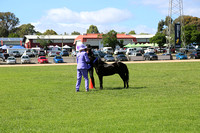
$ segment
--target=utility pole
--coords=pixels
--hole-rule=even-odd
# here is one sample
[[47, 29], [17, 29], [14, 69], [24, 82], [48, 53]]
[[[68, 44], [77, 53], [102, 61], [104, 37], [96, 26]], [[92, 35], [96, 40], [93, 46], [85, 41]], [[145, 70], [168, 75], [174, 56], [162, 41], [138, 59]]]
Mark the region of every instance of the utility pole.
[[[169, 0], [169, 4], [168, 15], [169, 16], [168, 23], [168, 45], [170, 49], [173, 45], [176, 48], [180, 48], [182, 42], [182, 46], [186, 46], [185, 45], [184, 39], [185, 37], [183, 29], [184, 24], [183, 11], [183, 0]], [[179, 18], [178, 21], [179, 22], [174, 22], [175, 18], [176, 19]]]

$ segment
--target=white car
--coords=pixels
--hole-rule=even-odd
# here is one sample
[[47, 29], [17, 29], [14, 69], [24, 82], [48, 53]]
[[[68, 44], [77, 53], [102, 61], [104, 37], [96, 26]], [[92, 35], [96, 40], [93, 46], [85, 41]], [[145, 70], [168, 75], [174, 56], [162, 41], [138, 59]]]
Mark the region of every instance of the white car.
[[24, 55], [22, 56], [21, 57], [21, 64], [26, 63], [30, 63], [30, 59], [28, 55]]
[[8, 63], [6, 64], [16, 64], [16, 58], [13, 56], [9, 57], [8, 57], [6, 62]]

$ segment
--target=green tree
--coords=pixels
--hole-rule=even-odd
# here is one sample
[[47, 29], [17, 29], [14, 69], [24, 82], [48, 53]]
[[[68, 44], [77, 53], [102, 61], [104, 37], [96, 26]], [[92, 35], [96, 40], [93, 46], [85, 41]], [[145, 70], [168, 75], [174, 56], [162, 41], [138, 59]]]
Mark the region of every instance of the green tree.
[[114, 50], [117, 44], [118, 46], [119, 43], [117, 39], [117, 32], [113, 30], [112, 30], [106, 34], [103, 34], [102, 37], [102, 42], [104, 45], [104, 47], [112, 47]]
[[49, 39], [49, 40], [44, 39], [44, 36], [40, 36], [39, 38], [38, 36], [37, 42], [40, 43], [40, 44], [44, 49], [46, 52], [45, 52], [47, 55], [48, 45], [49, 45], [53, 42]]
[[16, 33], [21, 37], [23, 37], [25, 35], [32, 35], [36, 33], [36, 31], [34, 29], [35, 27], [29, 23], [30, 24], [24, 24], [17, 28], [17, 29]]
[[87, 33], [99, 33], [97, 26], [93, 25], [90, 25], [89, 29], [87, 29]]
[[164, 20], [161, 20], [160, 22], [159, 20], [157, 32], [163, 33], [165, 23]]
[[15, 33], [11, 33], [7, 36], [10, 38], [16, 38], [21, 37], [17, 34]]
[[192, 32], [192, 38], [191, 39], [192, 43], [195, 43], [200, 44], [200, 31], [195, 30], [195, 31]]
[[12, 13], [10, 12], [0, 12], [0, 36], [4, 37], [8, 37], [9, 34], [12, 29], [16, 27], [19, 23], [19, 19]]
[[70, 34], [72, 35], [80, 35], [80, 33], [76, 31], [75, 31]]
[[166, 42], [166, 37], [164, 33], [158, 33], [160, 32], [156, 33], [156, 35], [151, 38], [150, 39], [150, 43], [157, 43], [159, 46], [161, 50], [161, 46], [162, 48]]
[[133, 30], [128, 33], [129, 34], [136, 34], [135, 30]]
[[57, 33], [53, 30], [51, 29], [50, 31], [49, 29], [47, 30], [42, 34], [45, 35], [57, 35]]

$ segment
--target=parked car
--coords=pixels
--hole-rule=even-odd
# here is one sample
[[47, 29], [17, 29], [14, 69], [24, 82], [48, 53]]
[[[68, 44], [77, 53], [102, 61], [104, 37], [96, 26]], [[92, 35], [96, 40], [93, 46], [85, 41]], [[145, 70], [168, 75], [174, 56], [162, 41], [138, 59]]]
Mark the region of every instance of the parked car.
[[55, 56], [53, 59], [54, 63], [64, 63], [62, 56]]
[[200, 50], [198, 50], [196, 51], [191, 53], [190, 55], [190, 59], [200, 59]]
[[126, 50], [120, 49], [116, 49], [114, 52], [115, 55], [121, 54], [125, 54], [126, 52]]
[[115, 58], [110, 54], [108, 54], [104, 56], [104, 61], [108, 62], [111, 61], [115, 61]]
[[31, 49], [27, 49], [23, 54], [24, 55], [28, 55], [30, 57], [35, 57], [35, 56]]
[[98, 55], [98, 57], [103, 58], [105, 58], [103, 57], [107, 54], [103, 52], [98, 50], [99, 51], [94, 51], [92, 52], [96, 55]]
[[155, 48], [151, 47], [149, 47], [145, 50], [144, 51], [145, 53], [152, 52], [150, 53], [156, 52]]
[[60, 52], [60, 55], [63, 56], [69, 56], [69, 52], [66, 50], [64, 50]]
[[57, 55], [58, 54], [54, 51], [50, 51], [48, 54], [49, 57], [53, 57]]
[[133, 52], [128, 56], [142, 56], [142, 53], [137, 52]]
[[19, 51], [13, 51], [12, 54], [12, 56], [16, 57], [20, 57], [21, 56]]
[[120, 54], [116, 56], [116, 60], [121, 61], [128, 61], [128, 59], [124, 54]]
[[148, 52], [144, 54], [144, 59], [147, 60], [158, 60], [158, 56], [153, 52]]
[[5, 59], [4, 53], [0, 53], [0, 57], [4, 63]]
[[26, 63], [30, 63], [31, 62], [29, 56], [27, 55], [22, 55], [21, 58], [21, 64]]
[[177, 54], [176, 55], [176, 59], [181, 59], [179, 60], [183, 59], [187, 59], [187, 55], [184, 53], [179, 53]]
[[38, 50], [38, 57], [41, 56], [45, 56], [46, 55], [44, 50], [40, 50], [39, 52]]
[[38, 63], [48, 63], [48, 59], [44, 56], [39, 56], [38, 59]]
[[7, 64], [16, 64], [16, 58], [13, 56], [11, 56], [7, 58]]

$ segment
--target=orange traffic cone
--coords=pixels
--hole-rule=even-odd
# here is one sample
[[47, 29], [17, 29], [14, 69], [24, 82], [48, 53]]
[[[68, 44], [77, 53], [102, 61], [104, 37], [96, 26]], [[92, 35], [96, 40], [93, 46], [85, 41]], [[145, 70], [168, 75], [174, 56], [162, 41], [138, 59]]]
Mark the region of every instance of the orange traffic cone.
[[93, 86], [91, 78], [90, 77], [89, 88], [89, 89], [93, 89]]

